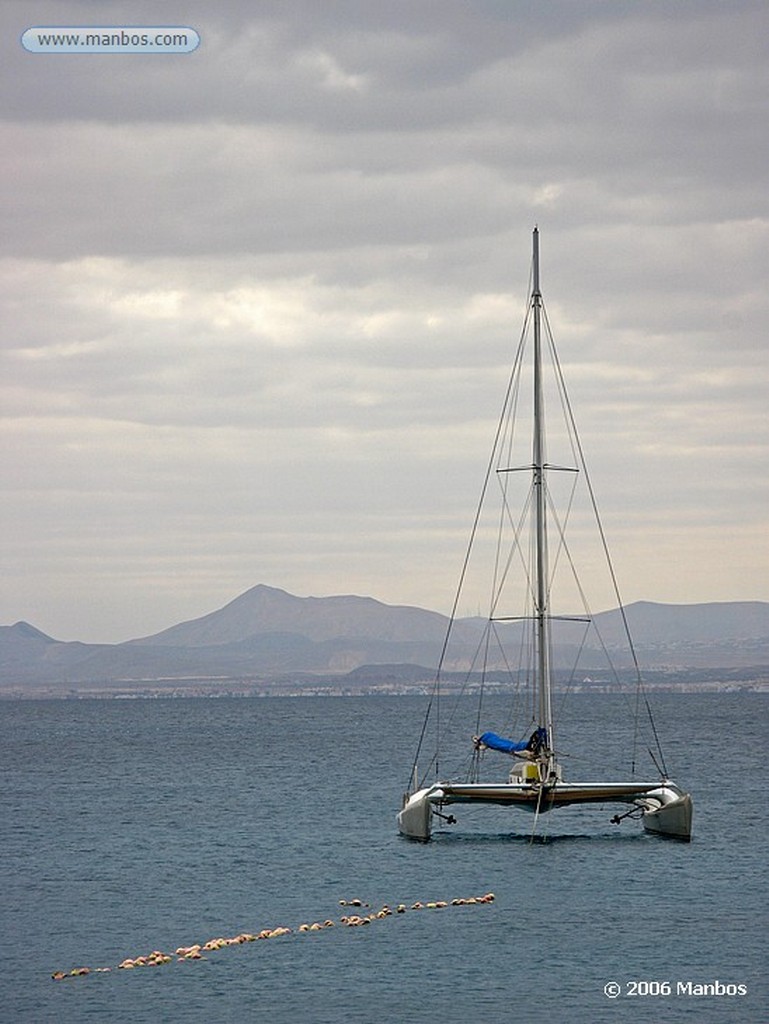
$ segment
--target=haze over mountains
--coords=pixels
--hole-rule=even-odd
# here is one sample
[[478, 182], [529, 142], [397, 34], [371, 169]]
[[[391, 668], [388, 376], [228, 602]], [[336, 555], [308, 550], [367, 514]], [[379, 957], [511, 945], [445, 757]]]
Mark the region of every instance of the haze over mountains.
[[[0, 692], [32, 695], [41, 691], [52, 694], [101, 688], [142, 689], [153, 683], [193, 683], [197, 680], [218, 681], [224, 690], [231, 681], [302, 682], [348, 676], [373, 683], [382, 678], [407, 681], [428, 678], [436, 666], [446, 632], [447, 618], [437, 613], [413, 607], [386, 605], [366, 596], [299, 597], [259, 584], [211, 614], [173, 626], [159, 633], [118, 644], [100, 645], [57, 641], [26, 622], [0, 627]], [[769, 679], [769, 602], [741, 602], [679, 606], [640, 602], [627, 607], [626, 612], [643, 671], [671, 677], [713, 679], [721, 669], [725, 678]], [[462, 619], [455, 625], [449, 669], [465, 670], [471, 665], [484, 626], [480, 619]], [[621, 616], [615, 609], [595, 616], [604, 643], [611, 649], [622, 637]], [[560, 638], [555, 666], [571, 664], [579, 637], [566, 633]], [[579, 663], [584, 671], [604, 663], [597, 646], [585, 650]], [[508, 632], [521, 629], [520, 623], [500, 628]]]

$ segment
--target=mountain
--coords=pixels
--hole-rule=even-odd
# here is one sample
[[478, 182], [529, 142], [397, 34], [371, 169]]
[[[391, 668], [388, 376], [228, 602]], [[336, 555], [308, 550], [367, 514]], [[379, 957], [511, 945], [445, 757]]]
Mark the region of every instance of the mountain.
[[[762, 638], [766, 641], [769, 624], [769, 602], [740, 602], [673, 605], [640, 601], [626, 607], [626, 614], [633, 639], [644, 646], [709, 644], [730, 641], [745, 643]], [[616, 610], [601, 613], [596, 617], [603, 635], [617, 640], [622, 634], [621, 614]]]
[[24, 621], [20, 621], [11, 626], [0, 626], [0, 678], [12, 677], [24, 673], [29, 664], [45, 660], [46, 653], [51, 645], [56, 645], [57, 641]]
[[[373, 681], [385, 671], [389, 678], [428, 678], [438, 662], [448, 620], [438, 613], [414, 607], [387, 605], [366, 596], [299, 597], [259, 584], [218, 610], [154, 634], [118, 644], [99, 645], [58, 641], [25, 622], [0, 627], [0, 692], [65, 692], [69, 689], [122, 688], [139, 689], [161, 681], [164, 685], [199, 680], [261, 680], [344, 677]], [[673, 606], [640, 601], [625, 610], [643, 670], [686, 675], [718, 672], [731, 673], [755, 668], [763, 678], [769, 677], [769, 603], [749, 602]], [[456, 623], [453, 635], [457, 643], [448, 669], [465, 670], [472, 663], [484, 625], [479, 619], [464, 619]], [[567, 623], [558, 639], [555, 668], [567, 666], [580, 644], [580, 625]], [[615, 609], [594, 616], [606, 645], [610, 649], [618, 645], [623, 634], [621, 613]], [[599, 652], [588, 649], [580, 663], [585, 669], [600, 665]], [[499, 632], [516, 635], [523, 627], [521, 623], [498, 625]]]
[[[769, 602], [744, 602], [673, 605], [645, 602], [638, 602], [626, 607], [625, 614], [639, 661], [645, 671], [682, 672], [695, 669], [712, 670], [769, 666]], [[621, 612], [617, 609], [595, 615], [595, 621], [606, 646], [623, 645], [625, 636]]]
[[363, 639], [392, 642], [417, 642], [441, 640], [446, 627], [446, 618], [440, 614], [413, 607], [387, 605], [368, 597], [342, 596], [300, 598], [281, 590], [258, 584], [218, 610], [197, 619], [181, 623], [154, 635], [130, 642], [141, 645], [199, 647], [232, 643], [263, 633], [297, 634], [317, 642], [333, 639]]

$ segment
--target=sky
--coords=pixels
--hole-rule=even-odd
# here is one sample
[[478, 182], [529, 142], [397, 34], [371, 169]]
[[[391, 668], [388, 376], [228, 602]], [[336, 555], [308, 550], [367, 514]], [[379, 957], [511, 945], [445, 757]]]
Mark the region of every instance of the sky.
[[[540, 228], [543, 290], [625, 601], [701, 602], [769, 599], [767, 359], [769, 242], [769, 8], [763, 0], [551, 0], [189, 0], [89, 2], [6, 0], [0, 5], [1, 68], [0, 410], [2, 466], [0, 624], [26, 620], [57, 639], [112, 643], [149, 634], [220, 607], [258, 582], [306, 597], [348, 593], [449, 612], [524, 310], [533, 226]], [[187, 54], [41, 54], [23, 50], [19, 37], [29, 26], [160, 25], [194, 27], [201, 46]]]

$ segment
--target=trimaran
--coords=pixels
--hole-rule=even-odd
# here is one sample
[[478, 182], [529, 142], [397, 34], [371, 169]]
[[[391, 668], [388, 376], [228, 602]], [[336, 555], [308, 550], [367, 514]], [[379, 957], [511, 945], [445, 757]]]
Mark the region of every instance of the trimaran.
[[[520, 341], [449, 626], [398, 823], [402, 835], [421, 840], [430, 839], [435, 819], [453, 824], [457, 820], [443, 809], [455, 804], [492, 805], [523, 809], [538, 815], [566, 805], [621, 803], [627, 808], [611, 820], [617, 823], [627, 817], [639, 817], [646, 832], [686, 840], [691, 839], [692, 797], [669, 779], [646, 695], [584, 459], [540, 290], [539, 233], [535, 228], [529, 296]], [[579, 655], [585, 652], [585, 635], [594, 623], [566, 536], [566, 526], [576, 514], [572, 502], [577, 476], [584, 478], [623, 632], [627, 634], [628, 663], [634, 674], [635, 712], [647, 712], [658, 754], [649, 751], [659, 777], [650, 782], [635, 779], [635, 750], [629, 779], [622, 781], [566, 781], [561, 762], [567, 756], [557, 746], [554, 725], [554, 685], [556, 654], [554, 631], [556, 624], [574, 632], [585, 627], [582, 642], [571, 643]], [[483, 696], [486, 668], [504, 666], [532, 696], [523, 698], [524, 712], [516, 740], [483, 729], [479, 711], [476, 735], [466, 737], [466, 758], [462, 775], [442, 775], [437, 751], [450, 729], [439, 705], [455, 676], [449, 653], [452, 633], [463, 627], [456, 616], [473, 546], [484, 540], [480, 512], [492, 491], [500, 498], [497, 524], [499, 535], [492, 561], [489, 613], [482, 640], [473, 659], [472, 687]], [[545, 429], [546, 389], [559, 397], [569, 452], [565, 466], [548, 461], [548, 441]], [[555, 563], [574, 578], [573, 591], [582, 600], [585, 614], [562, 614], [554, 606]], [[531, 414], [522, 464], [514, 462], [520, 440], [513, 425], [525, 405]], [[505, 605], [513, 569], [521, 569], [523, 602], [513, 611]], [[524, 483], [524, 511], [515, 516], [510, 499], [512, 479]], [[436, 750], [420, 779], [418, 766], [432, 732], [431, 722], [435, 723]], [[556, 510], [554, 479], [567, 480], [565, 510]], [[492, 760], [497, 781], [481, 781], [486, 760]], [[555, 383], [546, 387], [543, 348]], [[518, 653], [503, 652], [504, 642], [514, 638]], [[532, 381], [522, 387], [524, 362], [529, 369]], [[504, 773], [499, 762], [512, 758]], [[599, 645], [608, 656], [607, 644], [599, 637]]]

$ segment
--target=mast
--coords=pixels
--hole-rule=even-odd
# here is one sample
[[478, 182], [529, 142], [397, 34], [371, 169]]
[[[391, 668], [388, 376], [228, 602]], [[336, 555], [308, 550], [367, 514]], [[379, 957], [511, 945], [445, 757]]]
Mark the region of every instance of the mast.
[[541, 343], [541, 324], [542, 302], [539, 278], [539, 233], [536, 227], [533, 233], [533, 284], [531, 301], [533, 309], [534, 355], [533, 464], [536, 572], [535, 585], [535, 620], [538, 678], [538, 724], [547, 730], [547, 747], [552, 752], [554, 744], [552, 732], [550, 641], [550, 629], [548, 599], [549, 568], [548, 563], [546, 510], [546, 462]]

